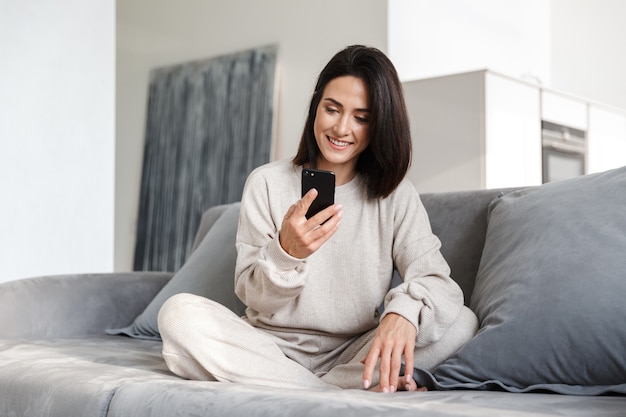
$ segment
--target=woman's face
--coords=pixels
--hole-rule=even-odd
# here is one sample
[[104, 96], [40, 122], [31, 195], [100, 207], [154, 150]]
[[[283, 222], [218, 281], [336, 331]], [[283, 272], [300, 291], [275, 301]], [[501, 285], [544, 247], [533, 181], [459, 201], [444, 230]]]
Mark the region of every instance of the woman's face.
[[314, 132], [317, 144], [321, 152], [317, 167], [321, 169], [334, 171], [337, 176], [338, 185], [350, 180], [354, 175], [359, 154], [369, 146], [368, 129], [370, 113], [369, 94], [366, 84], [362, 79], [352, 76], [341, 76], [330, 81], [323, 90], [322, 96], [317, 108], [314, 126]]

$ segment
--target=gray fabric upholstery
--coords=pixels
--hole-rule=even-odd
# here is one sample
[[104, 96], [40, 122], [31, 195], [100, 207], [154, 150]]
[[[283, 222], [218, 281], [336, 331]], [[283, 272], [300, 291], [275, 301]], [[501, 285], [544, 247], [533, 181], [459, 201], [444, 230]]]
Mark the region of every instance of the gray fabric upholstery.
[[103, 334], [107, 328], [128, 325], [145, 308], [171, 277], [172, 273], [148, 272], [50, 276], [25, 279], [0, 284], [0, 338], [30, 338], [71, 337], [92, 334]]
[[342, 416], [377, 417], [382, 415], [405, 416], [433, 416], [442, 417], [465, 416], [497, 417], [506, 416], [538, 416], [623, 417], [626, 401], [625, 397], [589, 397], [536, 394], [515, 395], [510, 393], [464, 391], [382, 394], [351, 390], [337, 392], [275, 389], [237, 384], [183, 380], [169, 373], [161, 356], [161, 342], [114, 336], [94, 336], [84, 338], [46, 339], [32, 341], [0, 339], [0, 416], [33, 417], [131, 417], [254, 416]]
[[[626, 396], [589, 397], [540, 394], [517, 395], [504, 392], [455, 391], [433, 391], [425, 393], [400, 393], [383, 395], [353, 390], [334, 392], [274, 389], [236, 384], [182, 380], [168, 371], [161, 356], [161, 342], [104, 334], [106, 328], [128, 326], [154, 299], [171, 278], [170, 273], [124, 273], [43, 277], [0, 284], [0, 416], [72, 417], [107, 416], [159, 417], [211, 415], [226, 416], [276, 415], [345, 416], [478, 416], [567, 416], [623, 417], [626, 406]], [[500, 192], [496, 190], [426, 195], [422, 196], [435, 232], [442, 241], [442, 251], [451, 265], [453, 277], [459, 281], [468, 301], [484, 243], [488, 202]], [[203, 216], [203, 225], [199, 228], [195, 254], [208, 241], [203, 238], [230, 206], [221, 206]], [[232, 217], [230, 226], [233, 231], [237, 221]], [[211, 244], [224, 245], [223, 240]], [[226, 282], [232, 284], [231, 275]]]
[[203, 416], [227, 417], [232, 416], [248, 417], [257, 416], [288, 417], [387, 417], [540, 417], [554, 416], [583, 417], [624, 417], [624, 398], [604, 397], [559, 396], [547, 394], [530, 394], [520, 395], [498, 392], [452, 391], [435, 391], [419, 393], [406, 393], [382, 394], [356, 390], [328, 391], [276, 389], [216, 382], [154, 380], [126, 384], [118, 389], [111, 403], [108, 417]]
[[221, 205], [213, 206], [204, 212], [201, 218], [201, 221], [195, 236], [192, 248], [192, 252], [196, 250], [199, 246], [202, 241], [217, 219], [223, 214], [230, 205], [231, 204], [223, 204]]
[[459, 284], [463, 291], [466, 305], [470, 305], [475, 280], [484, 244], [487, 224], [487, 211], [489, 203], [497, 196], [513, 189], [505, 189], [501, 190], [487, 190], [423, 194], [421, 198], [429, 216], [434, 234], [438, 236], [442, 243], [441, 253], [450, 265], [452, 278]]
[[622, 323], [626, 313], [626, 233], [626, 167], [619, 169], [510, 193], [494, 201], [490, 208], [486, 241], [471, 304], [481, 323], [479, 334], [451, 358], [433, 372], [439, 387], [487, 388], [496, 387], [512, 391], [551, 390], [559, 393], [593, 395], [611, 392], [626, 394], [626, 326]]
[[129, 382], [167, 377], [173, 379], [178, 379], [169, 373], [161, 356], [161, 344], [156, 342], [109, 336], [94, 336], [86, 338], [49, 338], [36, 340], [0, 339], [0, 416], [22, 416], [43, 417], [47, 416], [70, 417], [106, 416], [110, 401], [118, 387]]
[[219, 205], [214, 209], [209, 209], [208, 214], [203, 220], [207, 223], [211, 222], [209, 227], [202, 228], [207, 231], [201, 242], [182, 267], [154, 298], [141, 314], [127, 327], [107, 330], [111, 334], [124, 334], [131, 337], [156, 340], [160, 340], [160, 335], [157, 323], [158, 312], [165, 301], [172, 296], [179, 293], [189, 293], [199, 295], [216, 301], [234, 311], [239, 315], [244, 315], [244, 305], [234, 293], [234, 275], [236, 256], [235, 238], [237, 229], [239, 214], [239, 203], [234, 203], [224, 207]]

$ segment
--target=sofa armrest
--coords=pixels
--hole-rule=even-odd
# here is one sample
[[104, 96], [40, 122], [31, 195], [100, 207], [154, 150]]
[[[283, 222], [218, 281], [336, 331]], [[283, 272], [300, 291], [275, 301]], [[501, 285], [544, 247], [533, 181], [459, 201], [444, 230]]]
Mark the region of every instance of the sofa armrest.
[[48, 276], [18, 280], [0, 284], [0, 338], [31, 338], [74, 337], [95, 334], [104, 334], [106, 329], [128, 326], [140, 314], [171, 277], [174, 273], [160, 272], [131, 272], [127, 273], [112, 273]]

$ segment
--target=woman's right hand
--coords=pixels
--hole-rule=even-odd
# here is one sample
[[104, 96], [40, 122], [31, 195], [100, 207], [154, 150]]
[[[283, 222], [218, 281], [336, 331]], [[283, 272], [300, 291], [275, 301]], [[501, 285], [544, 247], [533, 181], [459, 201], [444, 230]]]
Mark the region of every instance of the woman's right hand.
[[321, 211], [309, 219], [305, 216], [308, 209], [317, 196], [317, 190], [312, 189], [303, 196], [303, 198], [289, 208], [283, 219], [279, 235], [279, 241], [283, 249], [290, 255], [296, 258], [303, 259], [309, 256], [321, 247], [338, 229], [342, 214], [341, 205], [335, 204]]

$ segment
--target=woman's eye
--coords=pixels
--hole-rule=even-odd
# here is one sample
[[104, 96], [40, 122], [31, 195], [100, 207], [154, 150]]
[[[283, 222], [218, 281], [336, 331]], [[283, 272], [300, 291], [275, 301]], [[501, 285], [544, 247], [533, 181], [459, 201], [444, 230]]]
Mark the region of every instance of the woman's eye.
[[338, 110], [336, 108], [330, 107], [326, 107], [326, 111], [329, 113], [338, 113]]
[[363, 116], [355, 116], [355, 118], [359, 123], [364, 124], [368, 123], [369, 119], [367, 117]]

